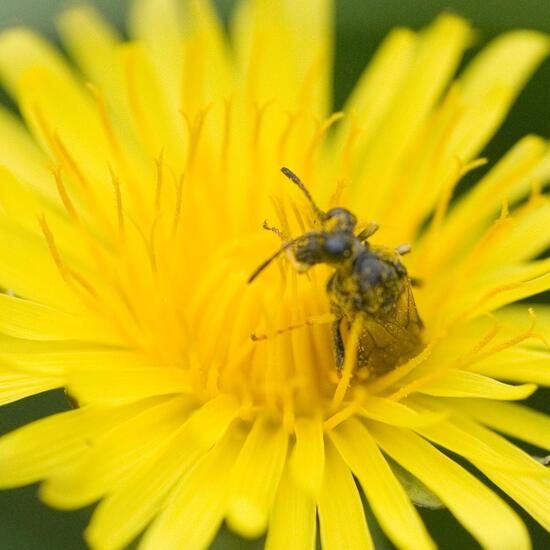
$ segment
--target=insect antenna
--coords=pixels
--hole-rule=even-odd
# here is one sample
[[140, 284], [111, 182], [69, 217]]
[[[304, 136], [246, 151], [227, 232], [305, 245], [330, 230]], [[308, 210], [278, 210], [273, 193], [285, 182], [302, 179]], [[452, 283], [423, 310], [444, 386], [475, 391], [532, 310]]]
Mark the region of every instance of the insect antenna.
[[318, 207], [310, 193], [303, 182], [302, 182], [298, 176], [289, 169], [285, 167], [281, 167], [281, 172], [301, 189], [304, 194], [310, 203], [319, 219], [323, 220], [325, 216], [324, 212]]
[[258, 267], [252, 274], [249, 278], [247, 282], [249, 284], [276, 258], [283, 252], [298, 241], [302, 237], [298, 237], [287, 242], [278, 250], [264, 261]]

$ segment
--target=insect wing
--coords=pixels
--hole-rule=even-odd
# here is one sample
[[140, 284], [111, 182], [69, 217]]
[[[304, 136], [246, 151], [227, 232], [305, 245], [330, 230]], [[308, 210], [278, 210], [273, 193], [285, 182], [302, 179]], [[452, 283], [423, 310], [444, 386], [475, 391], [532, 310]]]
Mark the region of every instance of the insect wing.
[[383, 374], [403, 363], [418, 353], [423, 347], [421, 336], [422, 323], [417, 312], [410, 285], [407, 283], [391, 311], [383, 314], [373, 315], [361, 313], [362, 328], [358, 351], [357, 363], [359, 367], [365, 367], [378, 376]]

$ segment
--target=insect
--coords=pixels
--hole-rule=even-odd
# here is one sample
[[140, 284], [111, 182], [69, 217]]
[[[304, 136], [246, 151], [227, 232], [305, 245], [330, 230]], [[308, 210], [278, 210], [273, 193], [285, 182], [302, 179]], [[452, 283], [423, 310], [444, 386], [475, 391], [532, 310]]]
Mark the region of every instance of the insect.
[[249, 284], [275, 259], [285, 251], [290, 252], [297, 271], [301, 273], [318, 264], [327, 264], [335, 269], [327, 281], [326, 288], [334, 320], [332, 324], [332, 335], [336, 366], [339, 371], [344, 367], [345, 349], [342, 328], [349, 330], [354, 323], [360, 323], [358, 344], [356, 354], [356, 363], [359, 368], [367, 368], [374, 376], [384, 374], [414, 356], [424, 347], [421, 336], [423, 324], [417, 311], [411, 286], [419, 284], [417, 280], [409, 278], [405, 267], [401, 261], [401, 256], [410, 251], [409, 245], [402, 245], [393, 250], [387, 247], [369, 243], [369, 239], [378, 229], [378, 225], [372, 221], [363, 230], [357, 231], [357, 218], [351, 211], [340, 207], [331, 209], [325, 212], [318, 207], [304, 184], [290, 169], [282, 167], [281, 172], [301, 189], [314, 210], [320, 230], [307, 232], [284, 243], [282, 247], [264, 261], [248, 279]]

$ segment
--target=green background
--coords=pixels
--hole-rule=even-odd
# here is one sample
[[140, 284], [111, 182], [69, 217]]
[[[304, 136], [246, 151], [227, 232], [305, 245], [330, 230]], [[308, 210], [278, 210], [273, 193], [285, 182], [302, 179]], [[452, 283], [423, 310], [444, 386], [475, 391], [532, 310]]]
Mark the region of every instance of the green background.
[[[466, 55], [466, 60], [492, 37], [506, 30], [521, 27], [541, 30], [550, 33], [550, 0], [446, 0], [336, 0], [336, 29], [335, 108], [340, 106], [380, 41], [390, 28], [399, 25], [421, 28], [442, 11], [452, 11], [467, 17], [479, 31], [479, 43]], [[0, 550], [83, 550], [82, 532], [90, 517], [91, 509], [68, 513], [52, 510], [40, 504], [36, 497], [36, 486], [0, 492]], [[550, 62], [547, 61], [521, 94], [504, 125], [484, 153], [492, 162], [525, 133], [535, 133], [550, 137]], [[0, 28], [22, 25], [32, 26], [55, 41], [54, 15], [72, 2], [65, 0], [0, 0]], [[51, 392], [3, 407], [0, 413], [0, 433], [4, 433], [35, 419], [66, 409], [68, 405], [62, 393]], [[442, 550], [475, 549], [480, 547], [446, 511], [423, 511], [422, 515]], [[95, 0], [95, 4], [122, 29], [128, 0]], [[217, 550], [262, 548], [262, 541], [244, 542], [224, 530], [212, 546]], [[523, 513], [533, 537], [535, 550], [550, 548], [550, 536]], [[550, 414], [550, 392], [540, 391], [530, 400], [533, 406]], [[388, 549], [393, 547], [373, 524], [378, 549]], [[227, 14], [234, 2], [230, 0], [219, 0], [222, 13]]]

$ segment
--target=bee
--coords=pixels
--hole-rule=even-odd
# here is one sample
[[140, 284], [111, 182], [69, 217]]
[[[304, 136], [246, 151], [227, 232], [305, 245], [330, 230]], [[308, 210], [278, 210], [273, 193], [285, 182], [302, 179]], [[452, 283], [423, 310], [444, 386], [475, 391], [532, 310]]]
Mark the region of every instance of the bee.
[[288, 168], [282, 167], [281, 172], [299, 187], [313, 208], [320, 230], [305, 233], [284, 243], [282, 247], [260, 264], [248, 279], [249, 284], [275, 259], [284, 252], [289, 252], [297, 271], [303, 273], [318, 264], [327, 264], [334, 269], [326, 284], [326, 290], [334, 320], [332, 324], [332, 336], [336, 367], [341, 372], [345, 358], [345, 348], [342, 333], [342, 325], [348, 330], [356, 322], [360, 323], [359, 338], [356, 353], [356, 364], [358, 368], [365, 368], [375, 376], [384, 374], [418, 354], [424, 346], [422, 339], [423, 324], [418, 314], [413, 294], [412, 287], [420, 284], [418, 280], [409, 278], [400, 256], [410, 251], [409, 245], [402, 245], [394, 249], [370, 243], [369, 239], [379, 228], [374, 221], [358, 232], [356, 215], [342, 207], [333, 208], [325, 212], [318, 207], [303, 182]]

